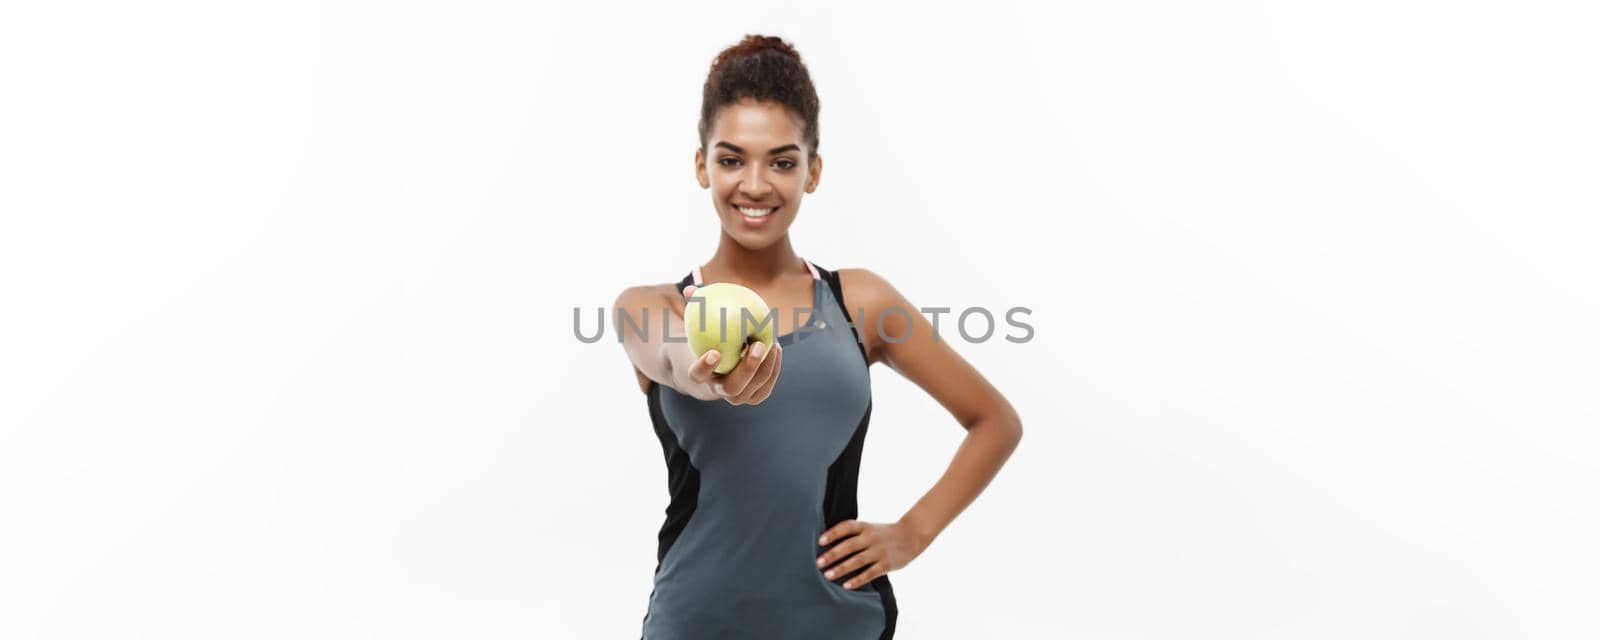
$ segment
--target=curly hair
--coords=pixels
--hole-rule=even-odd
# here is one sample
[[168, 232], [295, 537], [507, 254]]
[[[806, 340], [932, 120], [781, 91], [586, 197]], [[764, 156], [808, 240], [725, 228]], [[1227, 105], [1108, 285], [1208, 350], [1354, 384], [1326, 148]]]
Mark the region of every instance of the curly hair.
[[776, 37], [751, 34], [738, 43], [723, 50], [713, 61], [704, 86], [699, 132], [702, 149], [706, 147], [714, 118], [722, 108], [746, 97], [779, 103], [803, 123], [803, 139], [808, 157], [817, 152], [819, 141], [818, 118], [820, 103], [808, 72], [798, 53], [791, 45]]

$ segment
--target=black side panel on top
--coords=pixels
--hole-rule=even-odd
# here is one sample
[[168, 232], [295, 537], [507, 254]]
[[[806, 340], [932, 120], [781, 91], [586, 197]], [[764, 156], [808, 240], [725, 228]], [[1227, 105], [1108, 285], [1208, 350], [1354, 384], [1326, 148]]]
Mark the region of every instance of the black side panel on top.
[[[686, 526], [697, 507], [700, 482], [700, 473], [692, 464], [688, 455], [681, 447], [669, 426], [661, 407], [660, 395], [662, 386], [658, 383], [652, 383], [648, 395], [649, 411], [655, 433], [661, 444], [668, 472], [669, 505], [666, 510], [666, 517], [658, 536], [658, 572], [667, 552]], [[677, 285], [680, 292], [692, 282], [692, 273], [684, 277]]]
[[813, 264], [818, 270], [823, 278], [827, 282], [840, 309], [849, 324], [852, 333], [864, 362], [870, 365], [870, 361], [865, 350], [860, 333], [856, 325], [857, 321], [853, 317], [842, 292], [842, 287], [838, 273]]
[[857, 483], [865, 436], [871, 413], [872, 406], [869, 402], [865, 412], [847, 445], [828, 469], [823, 501], [824, 519], [824, 527], [831, 527], [842, 521], [856, 518], [858, 514], [857, 495]]
[[[862, 418], [846, 447], [828, 469], [823, 505], [825, 528], [830, 528], [841, 521], [858, 518], [857, 487], [861, 459], [872, 407], [870, 401]], [[883, 575], [872, 580], [871, 584], [879, 595], [885, 614], [885, 626], [879, 640], [893, 640], [898, 614], [898, 607], [888, 575]], [[843, 315], [850, 324], [850, 328], [864, 363], [871, 365], [852, 315], [845, 299], [838, 273], [818, 266], [818, 270], [828, 284]], [[861, 569], [835, 579], [838, 584], [859, 574]]]
[[687, 453], [679, 445], [675, 436], [668, 426], [660, 405], [661, 384], [652, 384], [649, 395], [649, 407], [655, 432], [661, 444], [668, 472], [669, 505], [666, 510], [666, 517], [658, 536], [658, 569], [667, 552], [688, 523], [697, 506], [700, 480], [699, 471], [692, 466]]
[[893, 640], [898, 613], [897, 601], [894, 595], [892, 586], [887, 575], [874, 579], [871, 583], [879, 594], [885, 613], [885, 627], [878, 640]]
[[[846, 447], [828, 468], [823, 504], [824, 529], [830, 528], [840, 522], [858, 517], [857, 491], [860, 464], [872, 407], [870, 401], [862, 418]], [[898, 613], [898, 607], [888, 576], [883, 574], [870, 582], [879, 595], [885, 612], [885, 629], [879, 640], [892, 640]], [[863, 568], [838, 577], [833, 581], [840, 585], [862, 572]]]

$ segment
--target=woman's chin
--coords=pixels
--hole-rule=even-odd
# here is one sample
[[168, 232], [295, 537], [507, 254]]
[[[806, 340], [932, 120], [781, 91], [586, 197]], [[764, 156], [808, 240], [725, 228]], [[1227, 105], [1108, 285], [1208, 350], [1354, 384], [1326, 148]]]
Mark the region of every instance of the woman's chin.
[[746, 250], [753, 252], [763, 250], [775, 244], [775, 238], [760, 236], [752, 237], [748, 234], [733, 234], [732, 236], [736, 243]]
[[[749, 229], [743, 227], [743, 221], [736, 221], [732, 228], [725, 227], [725, 232], [743, 247], [752, 251], [762, 249], [772, 245], [786, 233], [787, 225], [770, 224], [760, 229]], [[774, 219], [773, 223], [780, 222]]]

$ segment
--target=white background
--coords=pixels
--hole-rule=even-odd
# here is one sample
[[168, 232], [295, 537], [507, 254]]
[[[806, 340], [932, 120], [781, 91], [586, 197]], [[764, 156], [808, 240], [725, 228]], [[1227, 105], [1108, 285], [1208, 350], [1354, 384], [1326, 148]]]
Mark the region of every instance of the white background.
[[[672, 281], [712, 255], [718, 232], [708, 196], [691, 176], [700, 85], [713, 54], [752, 31], [786, 36], [805, 56], [821, 93], [824, 178], [792, 231], [797, 251], [825, 267], [871, 267], [921, 306], [1032, 307], [1035, 341], [956, 345], [1021, 411], [1027, 435], [996, 483], [896, 581], [902, 638], [1592, 638], [1599, 635], [1600, 481], [1599, 265], [1596, 17], [1578, 2], [1072, 3], [1053, 7], [721, 3], [534, 6], [513, 2], [7, 3], [0, 13], [0, 630], [5, 638], [636, 638], [644, 611], [666, 495], [665, 466], [627, 360], [614, 341], [586, 346], [572, 336], [572, 308], [608, 305], [625, 285]], [[963, 433], [932, 399], [888, 369], [873, 368], [875, 410], [860, 483], [864, 519], [896, 519], [940, 474]]]

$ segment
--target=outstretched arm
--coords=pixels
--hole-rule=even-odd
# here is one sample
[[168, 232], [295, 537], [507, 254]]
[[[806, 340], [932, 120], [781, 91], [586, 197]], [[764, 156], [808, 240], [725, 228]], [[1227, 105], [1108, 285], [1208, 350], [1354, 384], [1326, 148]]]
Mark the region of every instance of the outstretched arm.
[[[870, 363], [883, 362], [934, 397], [968, 433], [941, 478], [894, 524], [877, 524], [851, 520], [840, 523], [823, 534], [819, 546], [836, 545], [819, 557], [818, 564], [830, 580], [863, 567], [867, 568], [844, 585], [854, 589], [887, 572], [902, 568], [918, 555], [983, 491], [1018, 445], [1022, 431], [1020, 418], [1008, 400], [942, 338], [935, 340], [932, 326], [915, 306], [877, 274], [861, 269], [840, 270], [841, 285], [851, 312], [863, 311], [856, 320]], [[882, 335], [876, 330], [882, 317]]]

